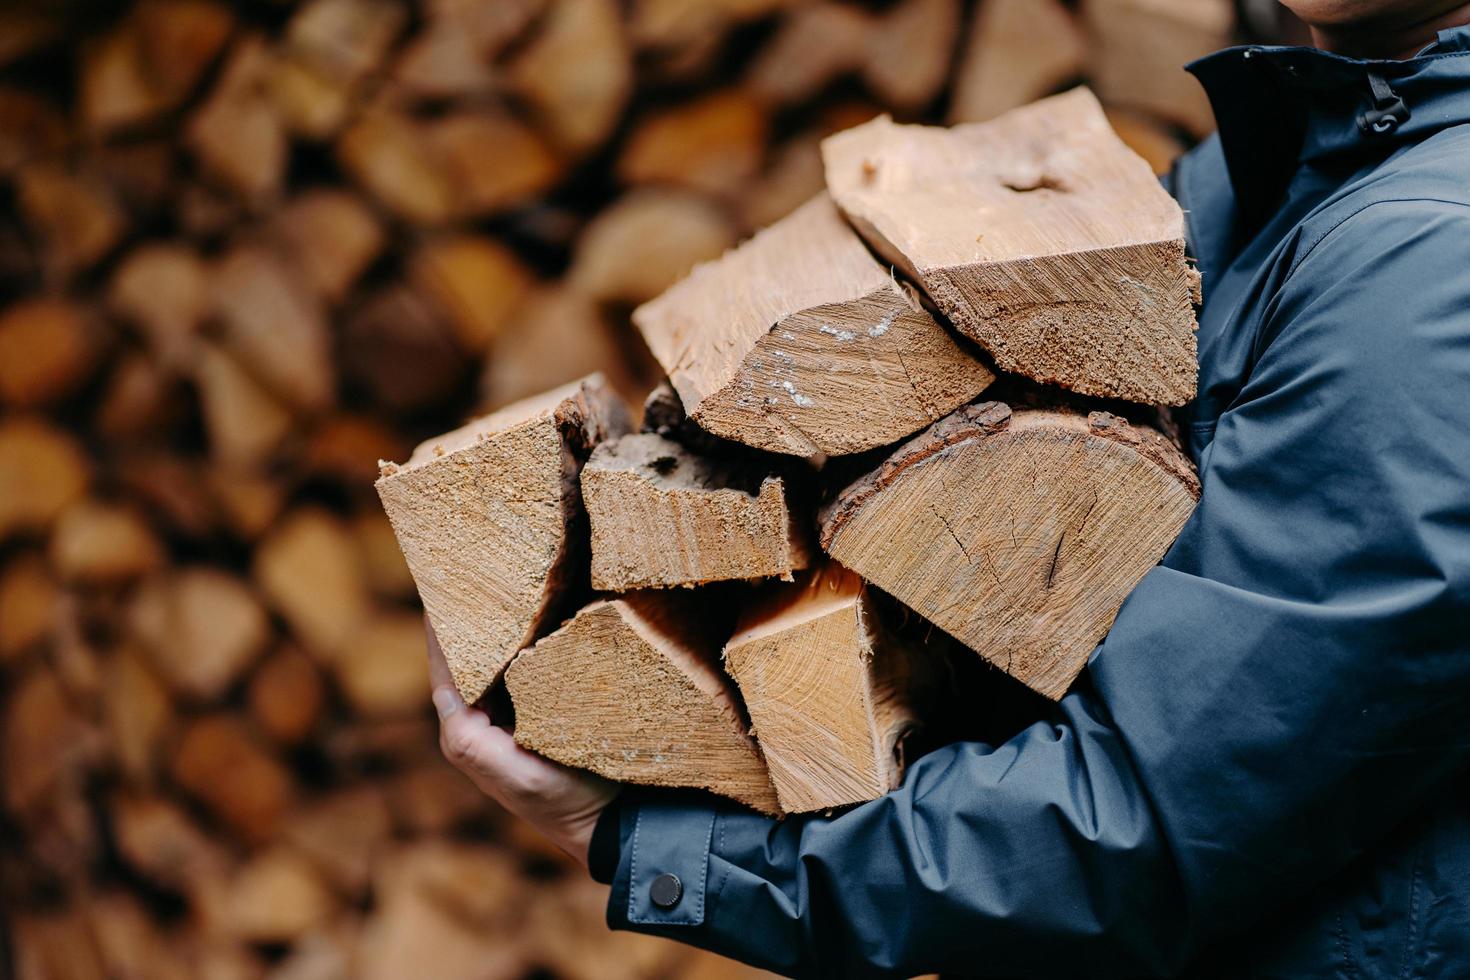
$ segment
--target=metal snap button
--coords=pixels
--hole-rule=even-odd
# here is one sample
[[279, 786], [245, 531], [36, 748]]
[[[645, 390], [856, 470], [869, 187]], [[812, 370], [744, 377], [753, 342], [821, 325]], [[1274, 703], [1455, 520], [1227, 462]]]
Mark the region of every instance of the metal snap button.
[[676, 906], [682, 898], [682, 883], [676, 875], [671, 873], [664, 873], [655, 878], [651, 884], [649, 892], [650, 898], [654, 905], [661, 909], [668, 910]]

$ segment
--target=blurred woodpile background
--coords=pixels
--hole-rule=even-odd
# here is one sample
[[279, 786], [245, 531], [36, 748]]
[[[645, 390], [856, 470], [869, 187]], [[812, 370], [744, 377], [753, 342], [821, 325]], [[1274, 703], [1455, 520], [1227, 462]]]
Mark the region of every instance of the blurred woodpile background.
[[438, 756], [414, 589], [371, 488], [377, 465], [475, 413], [600, 368], [632, 399], [658, 380], [626, 320], [630, 309], [822, 188], [818, 140], [885, 110], [903, 121], [979, 120], [1086, 79], [1101, 93], [1121, 134], [1158, 168], [1212, 127], [1208, 105], [1179, 65], [1233, 40], [1236, 13], [1230, 0], [898, 0], [869, 3], [726, 0], [124, 0], [0, 6], [0, 795], [1, 958], [22, 978], [290, 978], [739, 977], [750, 971], [655, 940], [606, 931], [604, 893], [484, 799]]

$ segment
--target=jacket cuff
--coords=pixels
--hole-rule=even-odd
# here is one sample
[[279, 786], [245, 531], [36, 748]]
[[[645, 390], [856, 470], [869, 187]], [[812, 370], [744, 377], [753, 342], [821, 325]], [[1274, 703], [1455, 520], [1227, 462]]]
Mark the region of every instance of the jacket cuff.
[[605, 806], [594, 828], [589, 847], [588, 868], [593, 880], [601, 884], [612, 884], [617, 870], [621, 850], [620, 815], [622, 793]]
[[671, 800], [649, 795], [634, 799], [625, 792], [618, 810], [619, 850], [606, 919], [610, 928], [660, 932], [660, 927], [690, 927], [704, 924], [710, 853], [716, 809], [696, 797]]

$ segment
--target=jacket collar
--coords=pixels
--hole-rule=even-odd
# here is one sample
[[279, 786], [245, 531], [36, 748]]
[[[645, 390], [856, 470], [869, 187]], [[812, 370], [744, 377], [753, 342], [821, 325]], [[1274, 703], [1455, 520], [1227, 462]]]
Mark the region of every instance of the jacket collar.
[[1410, 60], [1358, 60], [1306, 47], [1233, 47], [1187, 65], [1205, 88], [1215, 110], [1222, 148], [1235, 192], [1241, 232], [1249, 234], [1276, 208], [1296, 168], [1303, 163], [1321, 164], [1337, 158], [1384, 158], [1399, 146], [1421, 140], [1449, 126], [1470, 122], [1470, 26], [1441, 31], [1436, 41]]

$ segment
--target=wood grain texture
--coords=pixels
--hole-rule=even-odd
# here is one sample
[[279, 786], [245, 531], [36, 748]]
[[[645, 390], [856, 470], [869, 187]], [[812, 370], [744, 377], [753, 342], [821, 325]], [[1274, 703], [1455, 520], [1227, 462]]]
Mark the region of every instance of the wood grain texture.
[[902, 779], [904, 740], [920, 723], [915, 711], [916, 681], [933, 671], [921, 661], [924, 652], [889, 633], [880, 620], [862, 579], [833, 561], [809, 571], [790, 584], [775, 583], [743, 613], [724, 652], [724, 665], [739, 685], [784, 812], [810, 812], [870, 800], [896, 787]]
[[833, 198], [875, 249], [917, 281], [960, 331], [980, 343], [1002, 369], [1087, 394], [1160, 404], [1182, 404], [1194, 397], [1197, 371], [1192, 303], [1199, 300], [1199, 276], [1185, 262], [1182, 211], [1157, 182], [1148, 165], [1115, 136], [1093, 94], [1081, 88], [1009, 113], [992, 121], [949, 128], [895, 125], [887, 116], [828, 138], [823, 144], [827, 183]]
[[650, 785], [703, 788], [767, 813], [779, 812], [775, 792], [755, 742], [747, 734], [731, 684], [718, 667], [719, 648], [728, 630], [690, 593], [644, 593], [589, 604], [564, 626], [515, 658], [506, 673], [506, 684], [516, 709], [516, 742], [562, 764], [588, 769], [614, 780]]
[[533, 641], [556, 608], [556, 599], [580, 549], [581, 504], [576, 481], [583, 461], [594, 445], [628, 429], [627, 410], [597, 374], [503, 409], [419, 446], [404, 465], [385, 464], [376, 485], [460, 693], [471, 704], [493, 683], [516, 652]]
[[962, 408], [898, 449], [881, 467], [850, 485], [823, 517], [822, 543], [831, 555], [1039, 693], [1060, 698], [1108, 629], [1124, 598], [1167, 549], [1193, 511], [1200, 484], [1186, 458], [1162, 436], [1105, 413], [1082, 414], [1050, 410], [1012, 410], [1003, 403], [989, 402]]
[[803, 456], [849, 454], [894, 442], [978, 395], [994, 376], [964, 350], [867, 252], [823, 194], [720, 259], [697, 268], [686, 279], [634, 312], [634, 321], [695, 422], [711, 433], [766, 451]]
[[581, 474], [581, 489], [591, 525], [592, 588], [615, 592], [777, 576], [787, 579], [809, 563], [809, 534], [799, 514], [791, 513], [785, 480], [770, 471], [699, 457], [672, 440], [641, 432], [603, 443], [594, 450]]

